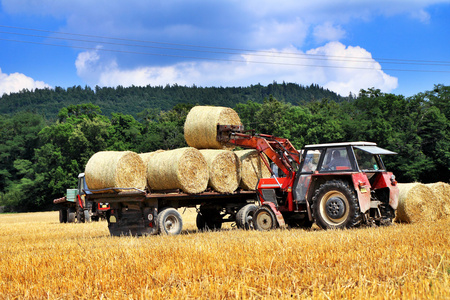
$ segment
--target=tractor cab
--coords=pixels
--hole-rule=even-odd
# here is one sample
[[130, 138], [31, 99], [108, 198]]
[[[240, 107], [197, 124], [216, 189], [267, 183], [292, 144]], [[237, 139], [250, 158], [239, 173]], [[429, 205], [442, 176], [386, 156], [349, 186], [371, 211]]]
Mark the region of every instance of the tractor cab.
[[[333, 190], [333, 185], [338, 185], [340, 189], [345, 189], [347, 194], [355, 195], [357, 208], [364, 217], [380, 220], [387, 214], [381, 211], [389, 211], [389, 219], [393, 209], [397, 209], [398, 193], [395, 177], [390, 171], [388, 173], [380, 155], [392, 155], [397, 153], [378, 147], [375, 143], [367, 142], [351, 142], [349, 143], [337, 143], [310, 145], [304, 146], [302, 153], [302, 162], [297, 172], [293, 187], [293, 195], [294, 201], [297, 205], [310, 204], [316, 220], [319, 214], [324, 221], [320, 224], [324, 227], [337, 227], [350, 225], [341, 222], [343, 216], [341, 212], [349, 205], [348, 201], [340, 201], [344, 198], [337, 193], [326, 191]], [[335, 212], [331, 207], [333, 202]], [[333, 213], [339, 217], [333, 218]]]

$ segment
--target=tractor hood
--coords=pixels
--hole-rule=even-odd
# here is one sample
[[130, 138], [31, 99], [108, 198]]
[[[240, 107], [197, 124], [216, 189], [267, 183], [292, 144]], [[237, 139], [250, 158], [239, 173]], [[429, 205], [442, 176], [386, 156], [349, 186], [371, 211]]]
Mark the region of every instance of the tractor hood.
[[364, 151], [374, 155], [393, 155], [398, 154], [395, 152], [391, 152], [393, 151], [388, 150], [375, 146], [355, 146], [353, 147]]

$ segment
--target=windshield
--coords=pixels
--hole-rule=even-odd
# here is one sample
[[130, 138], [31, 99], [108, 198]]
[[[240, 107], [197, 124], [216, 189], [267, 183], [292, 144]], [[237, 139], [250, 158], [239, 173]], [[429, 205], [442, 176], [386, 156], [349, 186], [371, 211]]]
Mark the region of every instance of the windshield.
[[320, 157], [322, 150], [308, 150], [306, 154], [305, 158], [301, 172], [312, 172], [316, 171], [317, 167]]

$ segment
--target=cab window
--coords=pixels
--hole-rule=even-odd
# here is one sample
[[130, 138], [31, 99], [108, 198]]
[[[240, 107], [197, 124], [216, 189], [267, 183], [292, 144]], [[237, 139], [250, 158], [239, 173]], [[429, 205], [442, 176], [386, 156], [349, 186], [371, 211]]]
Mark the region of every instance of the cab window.
[[375, 170], [375, 171], [380, 169], [380, 165], [377, 160], [375, 156], [370, 153], [367, 152], [359, 149], [354, 149], [355, 156], [360, 169], [363, 170]]

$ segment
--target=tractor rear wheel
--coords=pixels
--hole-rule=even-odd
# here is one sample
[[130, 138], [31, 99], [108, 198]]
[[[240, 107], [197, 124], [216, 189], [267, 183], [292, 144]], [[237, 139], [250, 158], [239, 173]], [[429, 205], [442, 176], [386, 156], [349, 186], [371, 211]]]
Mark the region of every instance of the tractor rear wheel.
[[157, 217], [157, 221], [159, 232], [164, 235], [177, 235], [181, 232], [183, 224], [181, 215], [179, 213], [176, 209], [172, 208], [166, 208], [159, 212], [159, 213]]
[[318, 226], [325, 229], [333, 229], [350, 228], [358, 226], [361, 223], [362, 217], [360, 210], [358, 201], [354, 191], [349, 186], [346, 182], [339, 180], [333, 180], [320, 185], [313, 197], [312, 209], [314, 218]]
[[272, 210], [268, 207], [267, 206], [263, 206], [258, 209], [255, 212], [253, 217], [255, 229], [261, 231], [266, 231], [277, 228], [277, 223], [275, 215]]
[[248, 204], [246, 205], [240, 209], [236, 215], [236, 223], [238, 227], [238, 228], [245, 229], [245, 230], [254, 229], [254, 215], [255, 211], [259, 208], [256, 205], [252, 204]]

